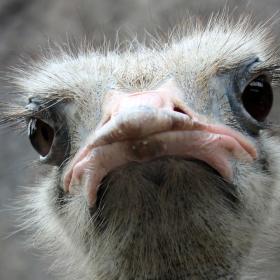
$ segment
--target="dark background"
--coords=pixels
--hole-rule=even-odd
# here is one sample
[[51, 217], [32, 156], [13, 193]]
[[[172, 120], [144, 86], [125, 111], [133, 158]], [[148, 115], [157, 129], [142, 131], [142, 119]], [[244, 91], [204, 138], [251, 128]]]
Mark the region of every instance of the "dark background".
[[[50, 41], [61, 43], [74, 39], [78, 42], [86, 37], [97, 46], [103, 42], [104, 34], [109, 39], [115, 39], [116, 31], [120, 29], [120, 40], [127, 38], [129, 34], [137, 34], [141, 40], [145, 28], [153, 34], [158, 27], [165, 31], [179, 21], [187, 12], [199, 16], [203, 21], [213, 12], [219, 11], [225, 4], [225, 0], [110, 0], [0, 0], [0, 68], [1, 76], [4, 77], [8, 68], [18, 64], [21, 57], [37, 57], [41, 50], [48, 46]], [[28, 175], [26, 166], [37, 156], [30, 146], [25, 135], [19, 135], [1, 128], [0, 133], [0, 280], [39, 280], [54, 279], [48, 273], [48, 261], [40, 259], [40, 252], [25, 249], [23, 233], [15, 233], [14, 225], [16, 217], [8, 210], [12, 200], [16, 198], [20, 186], [26, 185], [33, 180]], [[269, 18], [279, 10], [280, 0], [254, 0], [250, 1], [232, 0], [227, 2], [230, 11], [236, 9], [235, 14], [236, 16], [245, 10], [254, 14], [257, 21]], [[275, 122], [279, 122], [278, 105], [280, 98], [276, 96], [276, 100], [272, 116]], [[278, 41], [280, 23], [276, 22], [272, 28]], [[4, 82], [0, 82], [0, 94], [10, 90]], [[274, 19], [280, 18], [276, 13]], [[4, 98], [0, 96], [0, 101]]]

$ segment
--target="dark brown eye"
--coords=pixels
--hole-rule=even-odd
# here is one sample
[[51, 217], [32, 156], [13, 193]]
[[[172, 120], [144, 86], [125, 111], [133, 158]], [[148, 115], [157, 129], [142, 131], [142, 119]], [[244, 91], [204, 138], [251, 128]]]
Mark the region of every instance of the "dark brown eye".
[[260, 122], [264, 121], [268, 115], [272, 107], [273, 101], [273, 92], [270, 84], [264, 76], [260, 76], [248, 84], [243, 93], [241, 97], [243, 105], [247, 112], [255, 119]]
[[40, 155], [44, 157], [48, 155], [51, 149], [52, 144], [54, 139], [54, 130], [51, 126], [39, 119], [31, 119], [29, 123], [28, 130], [29, 138], [33, 147]]

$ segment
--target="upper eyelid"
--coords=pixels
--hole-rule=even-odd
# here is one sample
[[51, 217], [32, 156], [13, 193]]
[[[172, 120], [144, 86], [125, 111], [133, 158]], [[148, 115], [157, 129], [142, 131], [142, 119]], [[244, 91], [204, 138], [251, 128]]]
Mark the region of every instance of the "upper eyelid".
[[53, 127], [54, 125], [53, 115], [51, 111], [48, 107], [44, 108], [41, 104], [37, 104], [33, 102], [31, 102], [25, 107], [28, 113], [25, 118], [26, 120], [26, 122], [30, 122], [31, 119], [36, 118], [37, 118], [45, 122], [51, 126]]
[[236, 91], [241, 94], [250, 83], [259, 77], [264, 76], [267, 81], [271, 84], [273, 76], [272, 70], [268, 68], [264, 63], [260, 61], [256, 61], [256, 62], [251, 63], [243, 68], [240, 69], [236, 71], [235, 78], [235, 86], [238, 90]]
[[36, 117], [44, 119], [49, 119], [50, 115], [49, 111], [46, 109], [45, 108], [37, 110], [30, 108], [26, 107], [26, 110], [30, 113], [26, 115], [28, 116], [26, 117], [33, 118], [31, 117]]
[[275, 65], [267, 65], [265, 62], [258, 60], [254, 62], [248, 65], [248, 66], [246, 69], [247, 74], [250, 76], [251, 76], [249, 80], [249, 81], [255, 79], [260, 76], [262, 76], [262, 75], [266, 77], [267, 81], [271, 83], [273, 79], [274, 73], [275, 75], [274, 71], [279, 67]]

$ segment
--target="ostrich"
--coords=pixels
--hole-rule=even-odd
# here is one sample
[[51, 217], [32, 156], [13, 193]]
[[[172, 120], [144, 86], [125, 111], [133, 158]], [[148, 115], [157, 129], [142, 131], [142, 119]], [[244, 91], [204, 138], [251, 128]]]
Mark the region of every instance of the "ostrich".
[[185, 31], [169, 37], [168, 42], [157, 41], [150, 47], [139, 44], [124, 51], [84, 50], [76, 54], [63, 51], [56, 56], [52, 54], [13, 73], [13, 83], [18, 92], [17, 99], [10, 97], [10, 102], [1, 106], [1, 124], [19, 125], [27, 131], [32, 145], [40, 156], [39, 163], [43, 171], [20, 200], [22, 220], [21, 227], [30, 229], [32, 242], [54, 257], [56, 270], [60, 279], [110, 280], [115, 279], [278, 279], [275, 270], [263, 271], [255, 264], [269, 259], [269, 252], [265, 252], [259, 242], [267, 228], [266, 222], [277, 209], [280, 169], [279, 141], [272, 126], [267, 120], [273, 101], [273, 89], [279, 80], [279, 62], [276, 49], [267, 24], [254, 25], [246, 16], [234, 23], [225, 16], [216, 16], [204, 27], [196, 23]]

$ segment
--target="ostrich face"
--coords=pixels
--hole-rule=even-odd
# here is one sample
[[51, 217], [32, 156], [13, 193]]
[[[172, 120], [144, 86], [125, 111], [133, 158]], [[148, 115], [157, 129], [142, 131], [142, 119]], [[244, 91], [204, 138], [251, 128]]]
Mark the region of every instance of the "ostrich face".
[[247, 24], [241, 21], [234, 25], [220, 21], [211, 23], [205, 30], [195, 30], [180, 40], [172, 42], [156, 50], [142, 47], [132, 52], [116, 53], [87, 52], [76, 56], [65, 54], [61, 57], [45, 60], [17, 79], [25, 106], [7, 114], [7, 120], [24, 117], [31, 142], [40, 155], [40, 161], [49, 168], [25, 201], [26, 223], [31, 223], [37, 239], [60, 258], [59, 264], [66, 267], [73, 279], [184, 279], [188, 276], [192, 279], [224, 279], [237, 276], [244, 258], [249, 252], [252, 239], [266, 212], [277, 178], [278, 160], [274, 148], [276, 141], [270, 132], [266, 118], [271, 108], [273, 98], [272, 83], [276, 80], [278, 65], [264, 27], [249, 29]]

